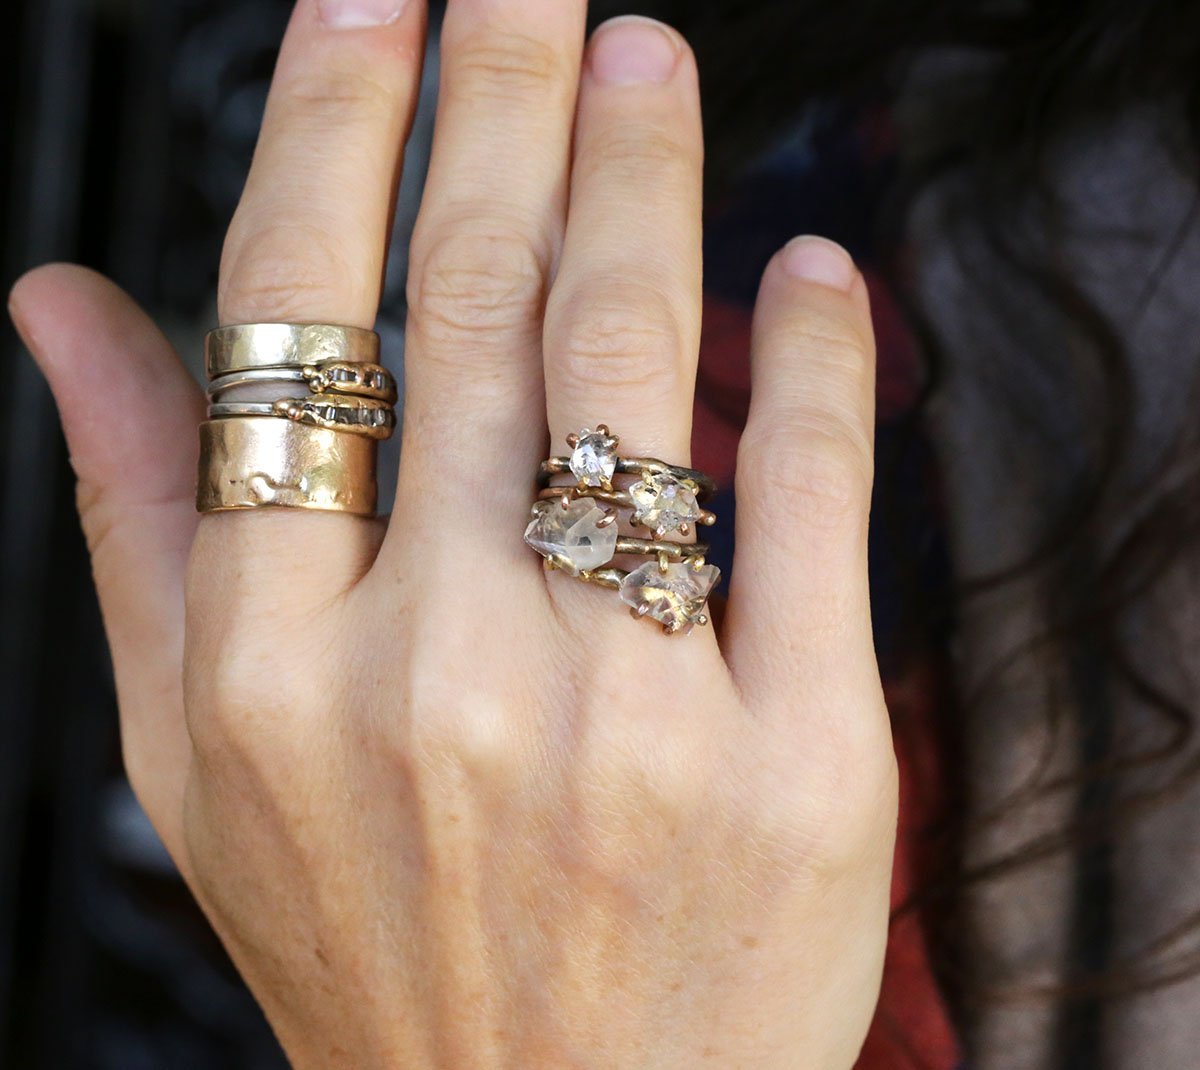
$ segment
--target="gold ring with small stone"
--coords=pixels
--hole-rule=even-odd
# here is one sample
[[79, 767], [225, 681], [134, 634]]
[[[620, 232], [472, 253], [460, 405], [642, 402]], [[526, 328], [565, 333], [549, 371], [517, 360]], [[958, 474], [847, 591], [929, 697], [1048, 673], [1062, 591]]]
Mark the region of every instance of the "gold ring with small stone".
[[[524, 540], [542, 556], [547, 569], [562, 571], [577, 579], [617, 590], [635, 616], [657, 620], [668, 634], [690, 631], [694, 625], [709, 623], [704, 605], [720, 579], [720, 570], [705, 561], [706, 545], [665, 540], [669, 534], [691, 535], [697, 524], [711, 525], [717, 518], [698, 503], [715, 493], [715, 483], [701, 472], [650, 458], [622, 458], [617, 455], [619, 440], [604, 424], [568, 436], [571, 455], [551, 458], [541, 464], [538, 481], [541, 485]], [[655, 559], [629, 571], [612, 564], [616, 557], [652, 555]], [[617, 522], [621, 518], [631, 527], [650, 528], [651, 540], [620, 535]], [[559, 486], [546, 486], [554, 475], [571, 474], [576, 483]], [[628, 486], [619, 487], [613, 482], [618, 475], [631, 478]]]
[[208, 398], [215, 400], [228, 392], [244, 387], [268, 383], [304, 383], [311, 393], [333, 393], [372, 398], [393, 404], [398, 396], [395, 380], [389, 371], [380, 365], [366, 362], [325, 361], [316, 365], [288, 365], [276, 367], [256, 367], [227, 372], [211, 380], [207, 388]]
[[227, 326], [209, 332], [205, 340], [205, 365], [209, 380], [209, 419], [200, 425], [201, 446], [197, 488], [197, 509], [202, 512], [270, 506], [346, 512], [368, 517], [376, 507], [376, 444], [395, 430], [396, 381], [379, 363], [379, 338], [373, 331], [336, 325], [267, 323]]

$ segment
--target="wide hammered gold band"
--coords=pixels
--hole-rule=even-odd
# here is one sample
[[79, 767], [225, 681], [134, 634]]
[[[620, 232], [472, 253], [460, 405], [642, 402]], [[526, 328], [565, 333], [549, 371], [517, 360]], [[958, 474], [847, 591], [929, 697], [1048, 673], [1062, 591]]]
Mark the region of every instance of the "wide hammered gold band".
[[370, 517], [376, 510], [376, 442], [391, 435], [395, 422], [396, 384], [389, 372], [379, 364], [379, 338], [372, 330], [328, 324], [255, 323], [218, 327], [205, 337], [205, 362], [209, 383], [209, 419], [200, 425], [200, 456], [196, 499], [199, 512], [275, 507], [323, 510]]
[[205, 359], [206, 373], [209, 379], [257, 368], [316, 365], [329, 361], [378, 364], [379, 355], [379, 336], [373, 331], [361, 328], [323, 324], [255, 323], [224, 326], [209, 331], [205, 339]]
[[376, 442], [371, 438], [269, 416], [241, 416], [208, 420], [200, 424], [200, 450], [197, 509], [202, 512], [269, 507], [303, 508], [372, 516], [376, 508]]

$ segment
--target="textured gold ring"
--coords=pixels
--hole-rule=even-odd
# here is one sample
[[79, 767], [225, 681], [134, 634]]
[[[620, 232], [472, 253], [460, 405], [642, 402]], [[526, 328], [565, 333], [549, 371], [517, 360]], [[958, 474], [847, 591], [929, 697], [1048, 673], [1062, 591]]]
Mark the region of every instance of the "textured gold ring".
[[[635, 617], [647, 617], [660, 623], [667, 634], [690, 631], [693, 626], [707, 624], [706, 601], [720, 579], [720, 569], [706, 562], [707, 545], [663, 540], [670, 534], [691, 535], [697, 524], [712, 525], [716, 516], [698, 504], [715, 492], [715, 483], [701, 472], [650, 458], [620, 458], [616, 452], [619, 440], [604, 424], [567, 437], [572, 454], [543, 461], [538, 476], [540, 488], [523, 538], [542, 556], [547, 569], [561, 571], [577, 579], [617, 590]], [[611, 563], [623, 555], [650, 555], [655, 559], [629, 571]], [[617, 521], [623, 518], [628, 525], [650, 528], [650, 540], [620, 535]], [[553, 474], [569, 473], [577, 480], [573, 485], [545, 486]], [[615, 477], [630, 481], [628, 487], [617, 487]]]
[[208, 332], [205, 339], [205, 363], [207, 377], [212, 380], [231, 372], [248, 370], [252, 368], [315, 365], [328, 361], [379, 364], [379, 338], [375, 332], [361, 328], [323, 324], [256, 323], [218, 327]]
[[200, 426], [200, 458], [196, 508], [204, 512], [271, 506], [345, 512], [365, 516], [373, 515], [376, 505], [376, 444], [371, 438], [302, 424], [271, 416], [243, 416], [204, 421]]
[[369, 517], [376, 510], [376, 445], [395, 430], [396, 381], [379, 363], [379, 337], [372, 331], [335, 325], [267, 323], [220, 327], [205, 336], [205, 363], [209, 378], [209, 419], [200, 425], [200, 454], [196, 507], [203, 512], [271, 506], [336, 511]]

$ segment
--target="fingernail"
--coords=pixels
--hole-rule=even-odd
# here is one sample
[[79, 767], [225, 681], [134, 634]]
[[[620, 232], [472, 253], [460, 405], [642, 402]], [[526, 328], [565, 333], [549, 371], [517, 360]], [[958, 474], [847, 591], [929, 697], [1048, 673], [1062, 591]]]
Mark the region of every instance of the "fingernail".
[[329, 27], [340, 29], [366, 28], [386, 25], [396, 21], [400, 17], [409, 0], [316, 0], [321, 21]]
[[853, 261], [844, 248], [836, 243], [822, 237], [806, 235], [794, 238], [782, 250], [782, 266], [786, 273], [795, 278], [824, 285], [838, 290], [849, 291], [858, 274]]
[[595, 80], [608, 85], [627, 85], [643, 83], [663, 83], [670, 79], [677, 65], [681, 50], [678, 37], [660, 22], [639, 16], [623, 16], [604, 23], [594, 34], [590, 54], [590, 65]]

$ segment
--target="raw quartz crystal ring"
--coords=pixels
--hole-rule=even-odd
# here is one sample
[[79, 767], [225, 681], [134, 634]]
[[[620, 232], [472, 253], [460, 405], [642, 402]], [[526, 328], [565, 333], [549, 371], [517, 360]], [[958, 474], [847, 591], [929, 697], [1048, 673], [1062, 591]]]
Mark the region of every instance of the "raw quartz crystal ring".
[[[615, 589], [634, 615], [658, 621], [667, 634], [687, 633], [696, 625], [707, 625], [706, 601], [720, 579], [720, 569], [706, 562], [707, 545], [701, 542], [680, 542], [667, 536], [691, 537], [698, 525], [710, 526], [717, 518], [700, 505], [716, 491], [712, 480], [702, 473], [651, 458], [621, 458], [617, 453], [619, 439], [604, 424], [567, 436], [570, 455], [550, 458], [541, 465], [539, 494], [523, 538], [543, 557], [545, 566], [584, 581]], [[630, 571], [613, 564], [620, 557], [651, 557]], [[651, 538], [620, 534], [622, 518], [632, 532], [646, 528]], [[568, 475], [575, 481], [551, 486], [553, 477]]]

